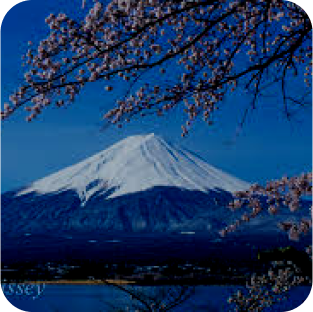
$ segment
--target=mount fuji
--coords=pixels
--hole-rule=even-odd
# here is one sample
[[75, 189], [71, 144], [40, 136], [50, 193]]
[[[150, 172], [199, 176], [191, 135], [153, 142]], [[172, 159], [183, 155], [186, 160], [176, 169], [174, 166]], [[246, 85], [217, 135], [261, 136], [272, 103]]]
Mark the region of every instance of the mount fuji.
[[248, 189], [249, 184], [213, 167], [196, 155], [186, 150], [173, 146], [154, 134], [132, 136], [120, 141], [107, 149], [85, 160], [39, 180], [24, 188], [2, 194], [2, 230], [7, 231], [45, 231], [50, 230], [111, 231], [123, 231], [130, 232], [145, 231], [149, 232], [164, 231], [207, 230], [224, 227], [225, 222], [232, 213], [226, 208], [227, 204], [232, 198], [232, 192]]

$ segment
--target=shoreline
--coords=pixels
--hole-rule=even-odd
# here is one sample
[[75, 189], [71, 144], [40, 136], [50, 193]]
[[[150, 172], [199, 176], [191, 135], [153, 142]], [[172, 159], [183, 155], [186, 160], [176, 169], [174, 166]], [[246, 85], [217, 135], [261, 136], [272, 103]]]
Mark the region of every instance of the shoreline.
[[[185, 281], [177, 282], [179, 281], [169, 281], [165, 282], [146, 283], [137, 281], [125, 280], [79, 280], [75, 281], [65, 280], [61, 280], [57, 281], [32, 281], [16, 282], [2, 281], [1, 284], [6, 285], [4, 284], [10, 285], [8, 284], [21, 285], [65, 285], [88, 286], [95, 286], [126, 285], [143, 286], [141, 287], [148, 286], [166, 286], [171, 285], [192, 286], [245, 286], [245, 283], [233, 281], [228, 283], [193, 283], [189, 281], [189, 283]], [[301, 286], [308, 286], [312, 287], [312, 283], [305, 283]]]
[[2, 281], [1, 284], [32, 284], [30, 285], [35, 284], [56, 285], [112, 285], [116, 284], [120, 285], [133, 284], [137, 284], [137, 282], [135, 281], [121, 280], [76, 280], [78, 281], [72, 280], [74, 281], [68, 280], [56, 280], [54, 281], [30, 281], [16, 282]]
[[22, 284], [20, 285], [27, 284], [34, 285], [38, 284], [53, 285], [97, 285], [101, 286], [108, 285], [125, 285], [148, 286], [156, 286], [177, 285], [200, 286], [209, 286], [216, 285], [220, 286], [231, 285], [243, 285], [244, 283], [238, 281], [246, 281], [243, 277], [242, 279], [237, 279], [237, 281], [232, 280], [226, 281], [220, 283], [212, 282], [214, 283], [197, 282], [190, 280], [179, 280], [145, 281], [127, 280], [119, 279], [113, 280], [115, 279], [95, 280], [59, 280], [37, 281], [22, 281], [17, 282], [13, 281], [2, 281], [1, 284]]

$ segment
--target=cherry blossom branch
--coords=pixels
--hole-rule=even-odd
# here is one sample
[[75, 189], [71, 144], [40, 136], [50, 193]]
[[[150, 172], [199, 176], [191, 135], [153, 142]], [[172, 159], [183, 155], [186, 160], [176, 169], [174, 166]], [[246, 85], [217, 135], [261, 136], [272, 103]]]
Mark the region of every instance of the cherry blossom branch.
[[[312, 196], [312, 173], [307, 173], [294, 177], [284, 177], [279, 180], [267, 182], [266, 186], [264, 187], [258, 184], [254, 184], [248, 190], [235, 193], [235, 200], [230, 203], [229, 207], [234, 211], [244, 208], [248, 208], [253, 211], [250, 213], [245, 212], [241, 217], [232, 224], [220, 231], [220, 235], [224, 236], [231, 232], [235, 231], [239, 227], [255, 218], [261, 214], [261, 212], [267, 210], [269, 214], [275, 216], [282, 208], [289, 208], [290, 212], [295, 212], [302, 208], [303, 210], [303, 204], [302, 199], [306, 197]], [[285, 221], [278, 224], [279, 228], [288, 233], [290, 241], [291, 240], [299, 241], [301, 235], [307, 234], [312, 226], [312, 217], [310, 212], [310, 218], [303, 218], [298, 224], [290, 221]]]
[[[283, 102], [287, 113], [287, 101], [294, 105], [285, 87], [285, 81], [290, 75], [291, 70], [298, 77], [301, 64], [306, 63], [305, 82], [310, 89], [311, 81], [308, 77], [311, 73], [311, 25], [305, 13], [296, 5], [279, 0], [267, 1], [258, 0], [210, 1], [145, 0], [133, 1], [123, 7], [119, 0], [112, 0], [106, 5], [96, 2], [86, 15], [84, 21], [76, 21], [61, 13], [57, 16], [52, 14], [45, 20], [51, 29], [50, 35], [40, 42], [36, 50], [30, 42], [30, 48], [24, 57], [25, 64], [29, 69], [25, 74], [25, 82], [10, 98], [11, 103], [5, 103], [1, 118], [6, 119], [23, 106], [29, 112], [28, 121], [34, 120], [48, 106], [55, 105], [59, 107], [72, 103], [88, 82], [112, 80], [111, 84], [106, 84], [105, 90], [111, 91], [119, 78], [130, 85], [127, 92], [105, 116], [109, 122], [120, 125], [137, 115], [154, 113], [161, 116], [175, 107], [181, 107], [188, 116], [186, 123], [182, 128], [182, 135], [186, 135], [193, 122], [201, 116], [210, 125], [213, 121], [214, 111], [218, 109], [226, 94], [235, 90], [241, 84], [254, 95], [251, 107], [255, 107], [261, 91], [269, 81], [281, 84]], [[160, 75], [158, 81], [147, 81], [148, 74]], [[282, 76], [271, 80], [271, 70], [277, 73], [282, 72]], [[239, 60], [243, 56], [247, 57], [247, 66], [243, 66]], [[166, 68], [175, 68], [169, 78], [166, 74]]]

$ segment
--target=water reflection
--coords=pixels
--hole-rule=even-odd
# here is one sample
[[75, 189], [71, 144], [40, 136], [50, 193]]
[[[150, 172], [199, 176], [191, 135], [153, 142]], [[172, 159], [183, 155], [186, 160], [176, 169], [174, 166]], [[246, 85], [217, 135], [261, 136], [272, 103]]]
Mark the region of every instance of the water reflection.
[[177, 307], [181, 305], [192, 297], [195, 293], [195, 286], [180, 286], [182, 285], [172, 286], [144, 287], [134, 286], [126, 285], [128, 286], [118, 285], [109, 285], [118, 290], [122, 293], [126, 295], [125, 302], [120, 301], [113, 304], [111, 303], [109, 304], [113, 312], [114, 311], [136, 311], [140, 312], [157, 311], [170, 311]]
[[[7, 299], [16, 307], [24, 311], [39, 312], [66, 312], [70, 311], [81, 312], [108, 312], [129, 311], [127, 312], [158, 311], [188, 312], [205, 311], [215, 312], [222, 311], [230, 312], [230, 307], [227, 303], [228, 297], [241, 287], [237, 286], [166, 286], [144, 287], [128, 285], [111, 285], [107, 286], [85, 285], [47, 285], [39, 297], [34, 300], [29, 296], [7, 296]], [[289, 311], [299, 306], [308, 296], [311, 288], [306, 286], [302, 286], [291, 290], [289, 300], [284, 301], [275, 306], [275, 311]]]

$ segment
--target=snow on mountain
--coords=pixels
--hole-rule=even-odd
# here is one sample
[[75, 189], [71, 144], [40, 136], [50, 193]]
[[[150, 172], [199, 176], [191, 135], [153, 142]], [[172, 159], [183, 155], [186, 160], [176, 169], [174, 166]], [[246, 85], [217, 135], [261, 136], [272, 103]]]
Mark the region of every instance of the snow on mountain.
[[149, 189], [155, 186], [172, 186], [190, 190], [197, 190], [205, 192], [214, 189], [220, 189], [231, 192], [247, 189], [250, 185], [211, 166], [196, 156], [185, 150], [174, 147], [159, 137], [153, 134], [147, 135], [137, 135], [129, 137], [117, 143], [105, 150], [83, 161], [35, 182], [25, 189], [18, 193], [18, 196], [33, 192], [44, 194], [52, 192], [56, 193], [67, 190], [75, 190], [84, 204], [95, 192], [104, 191], [111, 188], [116, 190], [107, 198], [112, 198]]
[[172, 146], [161, 138], [153, 134], [139, 135], [129, 137], [117, 143], [105, 150], [79, 163], [48, 176], [33, 183], [28, 187], [19, 192], [17, 196], [24, 195], [33, 192], [40, 194], [55, 193], [63, 192], [67, 190], [73, 190], [77, 192], [83, 204], [95, 194], [105, 193], [108, 189], [115, 190], [107, 198], [115, 198], [119, 196], [138, 192], [158, 186], [164, 186], [177, 187], [182, 189], [206, 192], [219, 189], [224, 191], [231, 192], [247, 189], [249, 184], [227, 174], [220, 170], [213, 167], [198, 157], [183, 149]]

